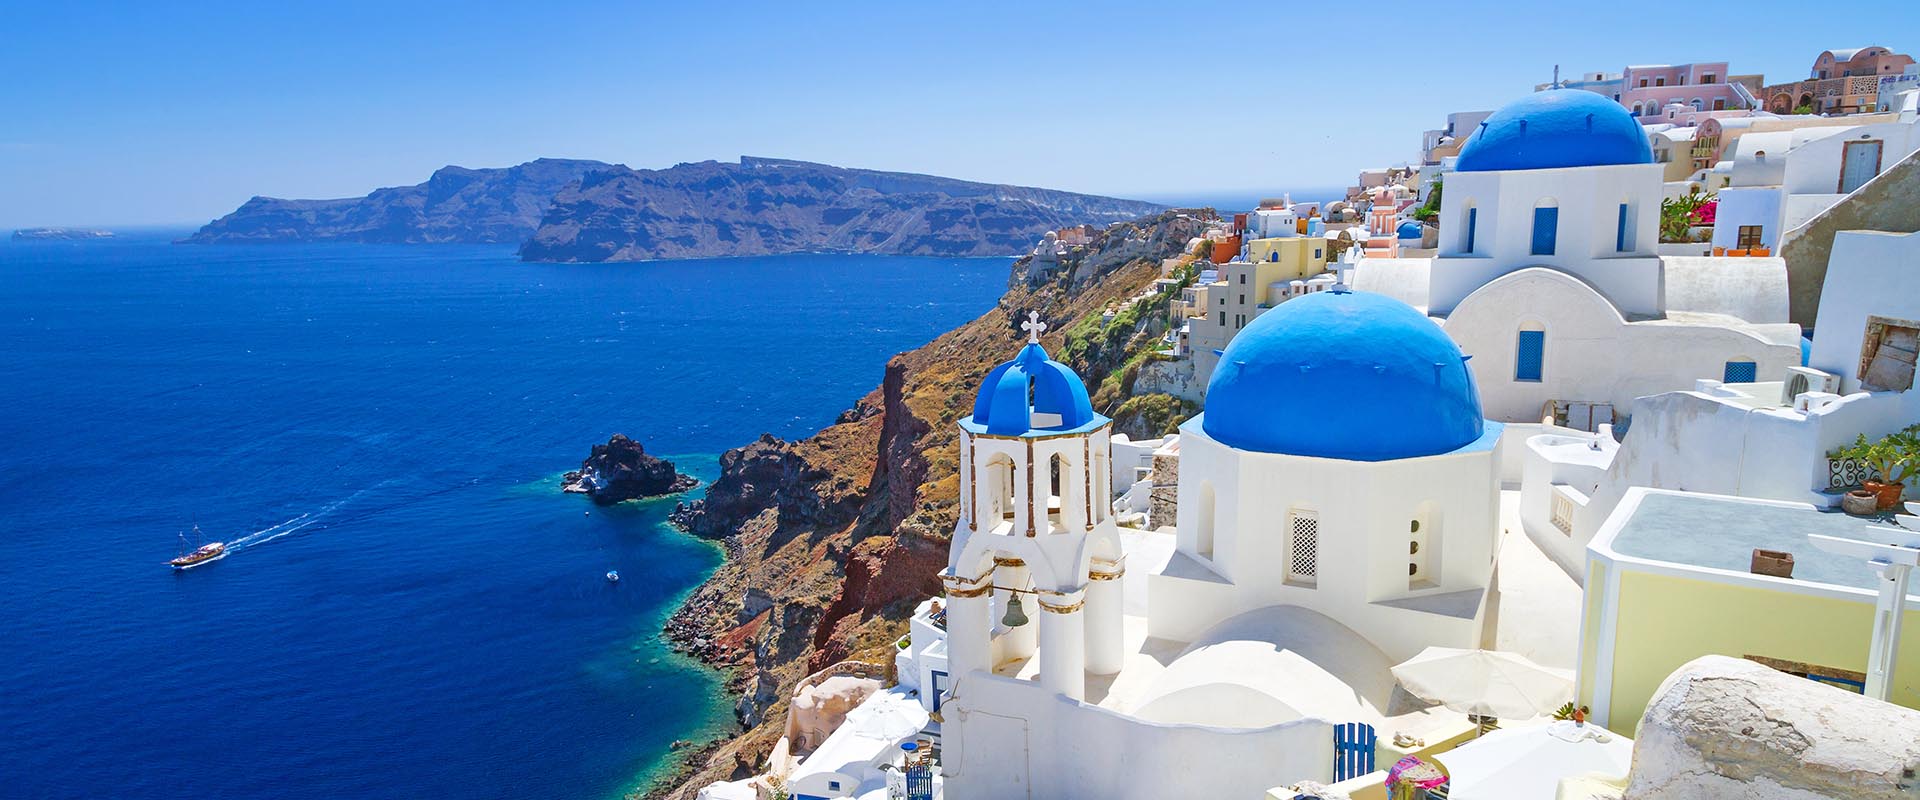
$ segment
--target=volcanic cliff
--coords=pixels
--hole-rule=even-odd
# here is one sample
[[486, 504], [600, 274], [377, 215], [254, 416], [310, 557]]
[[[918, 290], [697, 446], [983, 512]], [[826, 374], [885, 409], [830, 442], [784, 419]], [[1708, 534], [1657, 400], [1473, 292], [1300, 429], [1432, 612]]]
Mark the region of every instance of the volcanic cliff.
[[532, 234], [556, 193], [590, 172], [618, 167], [591, 160], [541, 159], [506, 168], [472, 169], [450, 165], [434, 172], [426, 182], [410, 186], [379, 189], [361, 198], [313, 200], [254, 197], [231, 213], [201, 228], [182, 242], [195, 244], [330, 241], [372, 243], [519, 243]]
[[594, 172], [558, 194], [534, 235], [520, 250], [524, 260], [588, 262], [826, 252], [946, 256], [1010, 256], [1026, 251], [1041, 233], [1083, 223], [1103, 225], [1159, 211], [1155, 204], [1045, 189], [973, 182], [925, 175], [846, 168], [793, 160], [742, 157], [739, 163], [706, 162], [683, 164], [661, 170], [610, 169]]
[[[850, 657], [888, 664], [914, 603], [940, 590], [936, 575], [945, 565], [958, 488], [955, 422], [970, 413], [975, 391], [989, 369], [1016, 353], [1025, 338], [1017, 325], [1031, 309], [1052, 325], [1042, 341], [1055, 355], [1075, 368], [1095, 391], [1097, 410], [1116, 416], [1116, 428], [1144, 435], [1165, 432], [1195, 410], [1167, 396], [1144, 404], [1132, 396], [1132, 374], [1160, 345], [1167, 321], [1166, 300], [1179, 286], [1142, 296], [1161, 274], [1162, 259], [1178, 256], [1203, 229], [1202, 212], [1167, 212], [1109, 227], [1053, 267], [1024, 258], [1014, 263], [1007, 291], [993, 311], [885, 364], [881, 385], [813, 437], [789, 443], [769, 435], [723, 455], [720, 476], [709, 488], [705, 500], [676, 511], [676, 519], [695, 534], [723, 542], [727, 560], [669, 621], [668, 634], [678, 645], [730, 673], [742, 733], [691, 754], [672, 784], [655, 786], [655, 795], [685, 800], [712, 780], [744, 777], [760, 771], [782, 728], [787, 696], [804, 675]], [[1196, 266], [1180, 268], [1182, 280], [1190, 280]]]

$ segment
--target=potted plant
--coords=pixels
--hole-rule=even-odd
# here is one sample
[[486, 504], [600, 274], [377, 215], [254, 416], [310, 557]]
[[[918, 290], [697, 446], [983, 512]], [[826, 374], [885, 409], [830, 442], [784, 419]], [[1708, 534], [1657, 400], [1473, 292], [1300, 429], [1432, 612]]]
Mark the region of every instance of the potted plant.
[[1898, 506], [1905, 489], [1904, 481], [1920, 467], [1920, 424], [1915, 424], [1870, 442], [1864, 434], [1858, 435], [1854, 443], [1836, 450], [1829, 456], [1835, 458], [1854, 459], [1879, 475], [1878, 480], [1863, 480], [1862, 489], [1875, 495], [1875, 511], [1885, 511]]

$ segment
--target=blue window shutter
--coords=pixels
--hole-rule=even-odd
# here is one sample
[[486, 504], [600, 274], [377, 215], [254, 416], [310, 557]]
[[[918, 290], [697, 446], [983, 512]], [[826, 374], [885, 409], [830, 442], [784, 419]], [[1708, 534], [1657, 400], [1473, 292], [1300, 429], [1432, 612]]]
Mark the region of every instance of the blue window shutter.
[[1616, 251], [1621, 252], [1626, 252], [1632, 249], [1628, 244], [1629, 204], [1621, 203], [1619, 207], [1618, 227], [1616, 241]]
[[1542, 380], [1544, 353], [1544, 331], [1520, 331], [1518, 335], [1515, 375], [1515, 381], [1537, 382]]
[[1465, 241], [1464, 246], [1464, 252], [1471, 255], [1474, 251], [1475, 237], [1477, 226], [1477, 208], [1469, 208], [1467, 212]]
[[1535, 209], [1531, 254], [1536, 255], [1554, 255], [1557, 237], [1557, 207], [1544, 207]]
[[1725, 363], [1722, 379], [1724, 383], [1752, 383], [1757, 381], [1757, 363], [1752, 361], [1729, 361]]

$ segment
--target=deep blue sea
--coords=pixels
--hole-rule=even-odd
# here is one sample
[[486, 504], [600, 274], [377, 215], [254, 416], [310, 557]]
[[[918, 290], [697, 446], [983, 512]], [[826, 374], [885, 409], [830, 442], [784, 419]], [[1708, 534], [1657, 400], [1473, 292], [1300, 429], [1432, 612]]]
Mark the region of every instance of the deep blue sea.
[[[807, 256], [604, 265], [521, 264], [510, 247], [307, 245], [206, 247], [167, 244], [171, 232], [84, 243], [0, 243], [0, 771], [0, 796], [11, 798], [611, 798], [632, 790], [677, 739], [694, 739], [729, 721], [717, 676], [669, 653], [656, 639], [665, 614], [719, 561], [716, 549], [663, 526], [671, 500], [602, 508], [558, 491], [558, 476], [617, 431], [709, 479], [719, 452], [761, 434], [804, 437], [879, 383], [885, 360], [989, 309], [1005, 286], [1006, 260]], [[179, 575], [166, 568], [179, 532], [197, 523], [209, 538], [239, 543], [227, 559]]]

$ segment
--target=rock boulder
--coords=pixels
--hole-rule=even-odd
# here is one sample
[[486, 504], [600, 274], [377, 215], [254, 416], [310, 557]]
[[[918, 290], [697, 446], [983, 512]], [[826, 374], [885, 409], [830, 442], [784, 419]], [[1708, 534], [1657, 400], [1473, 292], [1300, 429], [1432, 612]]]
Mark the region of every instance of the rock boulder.
[[1920, 711], [1873, 700], [1744, 660], [1707, 655], [1684, 665], [1665, 680], [1640, 722], [1626, 800], [1809, 800], [1824, 798], [1856, 800], [1910, 800], [1920, 796], [1920, 781], [1914, 774], [1920, 763]]

